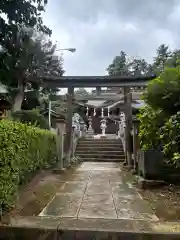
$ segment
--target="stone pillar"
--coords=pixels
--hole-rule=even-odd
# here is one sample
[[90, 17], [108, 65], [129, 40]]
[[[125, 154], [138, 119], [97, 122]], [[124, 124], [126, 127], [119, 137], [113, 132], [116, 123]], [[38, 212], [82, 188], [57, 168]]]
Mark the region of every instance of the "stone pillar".
[[83, 137], [84, 135], [84, 122], [82, 121], [80, 121], [80, 137]]
[[101, 116], [103, 119], [104, 115], [104, 109], [102, 107], [101, 112]]
[[88, 137], [92, 137], [94, 134], [94, 132], [92, 126], [92, 120], [91, 115], [88, 119], [89, 123], [89, 127], [87, 132], [88, 136]]
[[76, 127], [74, 126], [72, 126], [72, 152], [71, 156], [74, 157], [75, 156], [76, 142], [74, 141], [76, 141], [75, 137], [75, 133]]
[[96, 87], [96, 95], [99, 96], [101, 95], [101, 87]]
[[83, 129], [83, 137], [85, 137], [87, 132], [87, 126], [88, 125], [84, 124]]
[[63, 119], [58, 119], [56, 120], [57, 134], [57, 140], [56, 138], [57, 149], [58, 165], [58, 167], [57, 165], [58, 170], [63, 170], [64, 165], [63, 161], [64, 155], [64, 141], [65, 125], [65, 120]]
[[117, 136], [119, 140], [121, 138], [120, 133], [121, 135], [121, 122], [119, 120], [118, 125], [118, 131]]
[[86, 108], [86, 114], [87, 118], [89, 114], [88, 110], [89, 111], [88, 105]]
[[70, 161], [72, 146], [72, 124], [73, 108], [73, 101], [74, 93], [74, 89], [73, 87], [69, 87], [68, 89], [67, 100], [67, 114], [66, 129], [65, 146], [66, 163], [65, 164], [67, 167], [70, 166]]
[[93, 115], [96, 116], [96, 108], [94, 108], [94, 112]]

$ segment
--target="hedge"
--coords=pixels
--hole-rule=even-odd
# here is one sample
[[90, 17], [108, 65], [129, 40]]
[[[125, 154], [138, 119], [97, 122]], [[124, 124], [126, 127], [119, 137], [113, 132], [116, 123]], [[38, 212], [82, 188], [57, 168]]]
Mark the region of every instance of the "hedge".
[[47, 130], [44, 130], [18, 122], [7, 120], [1, 120], [0, 123], [0, 207], [1, 213], [10, 208], [15, 204], [17, 198], [19, 186], [27, 181], [37, 170], [49, 167], [55, 164], [56, 160], [56, 144], [55, 135]]

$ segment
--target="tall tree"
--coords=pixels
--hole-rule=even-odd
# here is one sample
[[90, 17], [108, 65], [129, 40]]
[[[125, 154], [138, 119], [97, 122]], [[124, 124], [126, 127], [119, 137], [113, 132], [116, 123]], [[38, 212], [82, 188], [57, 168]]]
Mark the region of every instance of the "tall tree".
[[135, 76], [139, 76], [146, 75], [148, 71], [148, 66], [147, 62], [143, 59], [138, 59], [134, 58], [134, 60], [133, 58], [129, 64], [129, 67], [131, 75]]
[[11, 44], [13, 44], [13, 39], [14, 39], [22, 26], [30, 28], [34, 28], [36, 26], [38, 31], [42, 32], [46, 34], [51, 34], [51, 32], [49, 28], [44, 25], [42, 19], [41, 15], [45, 10], [45, 5], [47, 4], [47, 0], [11, 0], [13, 1], [7, 0], [1, 0], [0, 3], [0, 45], [8, 49]]
[[180, 66], [180, 60], [179, 62], [180, 58], [180, 49], [175, 49], [171, 54], [171, 55], [167, 60], [165, 64], [166, 67], [172, 67], [170, 68], [175, 67], [176, 67]]
[[[38, 89], [41, 83], [41, 76], [46, 75], [60, 76], [64, 73], [62, 65], [62, 59], [55, 56], [56, 45], [53, 45], [53, 43], [45, 38], [41, 35], [35, 35], [33, 29], [26, 29], [24, 28], [19, 31], [18, 37], [12, 46], [8, 50], [4, 48], [1, 52], [0, 57], [0, 72], [1, 80], [3, 83], [11, 88], [15, 89], [13, 110], [16, 111], [21, 109], [22, 101], [24, 97], [24, 92], [26, 88], [33, 89]], [[33, 76], [39, 77], [39, 82], [34, 82], [32, 78]]]
[[80, 88], [75, 91], [75, 95], [82, 96], [87, 96], [89, 94], [86, 90], [85, 88]]
[[119, 56], [116, 56], [113, 60], [112, 64], [109, 65], [107, 69], [106, 69], [109, 75], [112, 76], [127, 76], [129, 74], [128, 67], [127, 59], [126, 54], [124, 51], [121, 51]]
[[112, 76], [138, 76], [152, 74], [153, 70], [151, 65], [146, 62], [145, 59], [129, 58], [127, 56], [125, 52], [123, 51], [121, 51], [120, 55], [115, 57], [113, 60], [112, 64], [110, 64], [106, 70], [107, 70], [109, 75]]
[[168, 46], [164, 44], [162, 44], [158, 47], [157, 51], [157, 55], [154, 59], [154, 64], [153, 64], [154, 66], [153, 67], [156, 72], [158, 75], [162, 72], [164, 71], [165, 64], [170, 56], [171, 56], [171, 51], [170, 51]]

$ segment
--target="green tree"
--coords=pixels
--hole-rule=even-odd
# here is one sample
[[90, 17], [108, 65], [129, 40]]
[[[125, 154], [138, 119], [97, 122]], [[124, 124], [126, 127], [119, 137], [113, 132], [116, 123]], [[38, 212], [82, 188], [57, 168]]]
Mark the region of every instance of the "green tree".
[[50, 29], [44, 25], [42, 19], [41, 15], [45, 10], [45, 5], [47, 4], [47, 0], [16, 0], [12, 1], [8, 0], [1, 0], [0, 3], [0, 45], [6, 48], [6, 49], [10, 49], [9, 48], [16, 38], [20, 28], [23, 26], [24, 27], [32, 28], [36, 27], [38, 31], [45, 33], [50, 35], [51, 33]]
[[75, 95], [82, 96], [86, 96], [90, 94], [85, 90], [87, 89], [84, 88], [80, 88], [75, 91]]
[[158, 47], [157, 51], [157, 55], [154, 59], [154, 63], [153, 66], [154, 70], [158, 75], [162, 72], [164, 71], [165, 64], [171, 55], [171, 51], [169, 50], [169, 46], [164, 45], [166, 44], [162, 44]]
[[164, 72], [161, 73], [159, 77], [151, 81], [148, 86], [146, 92], [145, 90], [144, 97], [143, 97], [147, 104], [151, 106], [155, 109], [161, 109], [169, 116], [176, 113], [176, 112], [180, 110], [180, 81], [180, 67], [175, 67], [177, 68], [165, 68]]
[[[56, 45], [53, 45], [52, 41], [47, 39], [42, 35], [35, 35], [33, 29], [21, 29], [16, 40], [15, 44], [10, 47], [7, 51], [4, 47], [2, 50], [0, 56], [0, 70], [1, 82], [9, 87], [13, 91], [12, 95], [14, 95], [13, 100], [13, 111], [17, 111], [21, 109], [21, 107], [24, 96], [25, 89], [33, 90], [32, 89], [38, 90], [40, 85], [42, 84], [41, 80], [41, 76], [45, 75], [48, 76], [60, 76], [64, 73], [62, 64], [63, 64], [62, 58], [59, 58], [55, 55]], [[33, 77], [38, 77], [39, 81], [35, 83]]]
[[148, 75], [147, 74], [149, 65], [147, 63], [144, 59], [137, 59], [135, 58], [131, 60], [129, 64], [129, 67], [131, 75], [136, 76]]
[[148, 75], [152, 75], [153, 73], [153, 68], [151, 64], [149, 64], [144, 60], [146, 59], [139, 58], [141, 59], [133, 58], [128, 58], [125, 52], [123, 51], [121, 51], [119, 56], [116, 56], [113, 60], [112, 64], [110, 64], [106, 70], [110, 76], [137, 76]]
[[159, 135], [160, 135], [160, 128], [162, 127], [166, 120], [164, 113], [161, 109], [159, 109], [155, 110], [154, 108], [149, 105], [147, 105], [140, 109], [140, 113], [138, 114], [138, 118], [140, 121], [140, 129], [139, 133], [141, 149], [146, 150], [153, 149], [157, 149], [159, 146], [160, 148], [161, 143]]
[[180, 58], [180, 49], [178, 49], [174, 50], [171, 54], [171, 55], [166, 61], [165, 65], [166, 67], [170, 67], [174, 68], [180, 66], [180, 60], [179, 62]]
[[127, 76], [129, 73], [127, 60], [126, 53], [123, 51], [121, 51], [119, 56], [116, 56], [113, 60], [112, 64], [110, 64], [106, 70], [107, 70], [107, 71], [110, 76]]

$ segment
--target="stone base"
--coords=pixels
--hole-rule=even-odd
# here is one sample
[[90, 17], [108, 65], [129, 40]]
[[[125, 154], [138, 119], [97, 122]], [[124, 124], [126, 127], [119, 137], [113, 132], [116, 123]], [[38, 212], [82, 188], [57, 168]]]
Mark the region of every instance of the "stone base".
[[151, 180], [145, 179], [142, 177], [137, 176], [136, 181], [137, 187], [141, 189], [149, 189], [159, 187], [166, 184], [166, 182], [162, 180]]

